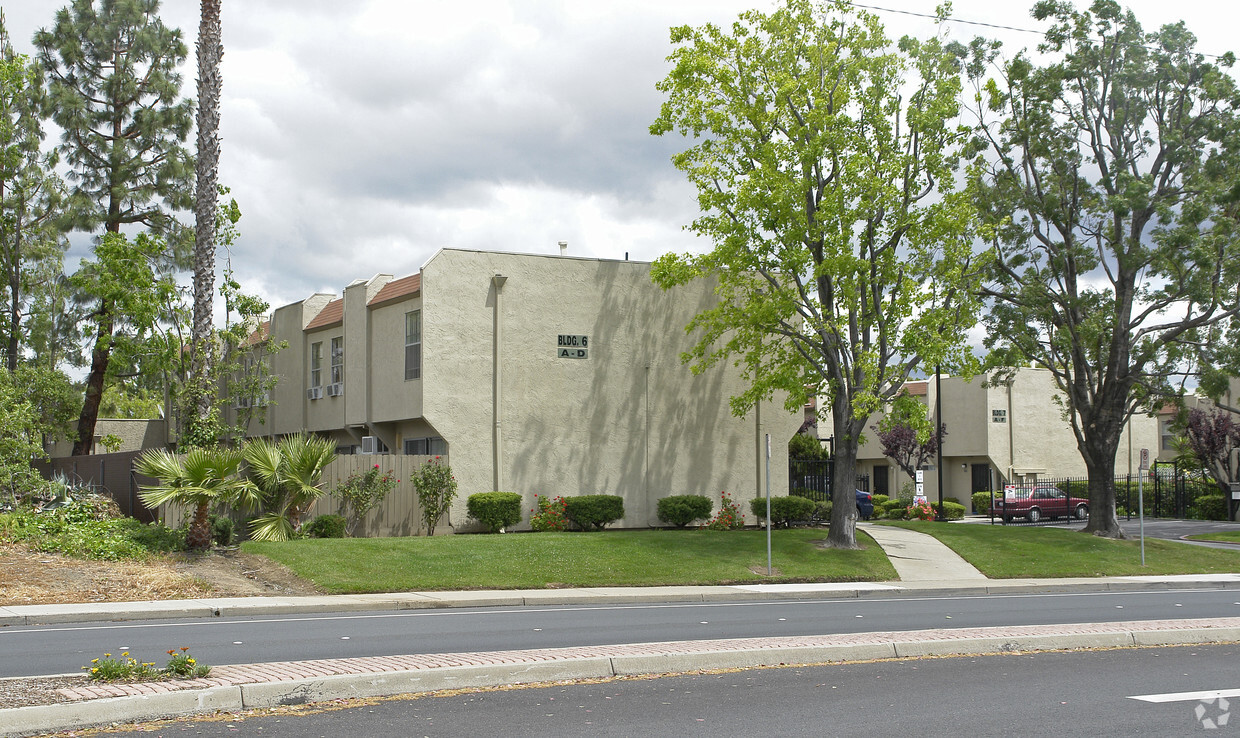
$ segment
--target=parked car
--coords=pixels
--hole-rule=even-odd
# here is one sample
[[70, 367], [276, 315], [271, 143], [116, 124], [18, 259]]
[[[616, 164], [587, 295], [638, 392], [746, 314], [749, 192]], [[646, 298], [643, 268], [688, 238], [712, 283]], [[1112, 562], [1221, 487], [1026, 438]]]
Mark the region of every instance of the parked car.
[[1003, 499], [996, 500], [991, 515], [1001, 518], [1005, 524], [1018, 517], [1025, 518], [1034, 524], [1044, 518], [1051, 519], [1070, 516], [1082, 521], [1088, 517], [1088, 500], [1069, 496], [1057, 487], [1040, 486], [1031, 488], [1023, 488], [1006, 492]]
[[861, 520], [869, 520], [872, 515], [874, 507], [871, 494], [867, 492], [857, 489], [855, 495], [857, 511]]

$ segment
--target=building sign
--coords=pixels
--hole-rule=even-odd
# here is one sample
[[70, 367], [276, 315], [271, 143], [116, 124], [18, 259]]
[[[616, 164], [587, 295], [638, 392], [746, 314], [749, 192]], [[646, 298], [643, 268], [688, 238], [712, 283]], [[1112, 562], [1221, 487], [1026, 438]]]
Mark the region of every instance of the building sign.
[[559, 334], [557, 338], [557, 357], [561, 358], [584, 359], [588, 359], [588, 335], [582, 335]]
[[1007, 422], [1007, 411], [1004, 409], [992, 409], [992, 423], [996, 423], [999, 424]]

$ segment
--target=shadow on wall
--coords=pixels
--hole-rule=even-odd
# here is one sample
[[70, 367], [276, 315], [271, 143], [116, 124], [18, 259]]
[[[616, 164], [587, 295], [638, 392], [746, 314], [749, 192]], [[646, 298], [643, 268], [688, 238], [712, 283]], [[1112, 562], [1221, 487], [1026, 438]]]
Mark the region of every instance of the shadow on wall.
[[[533, 415], [522, 429], [521, 450], [509, 459], [511, 490], [545, 495], [614, 494], [624, 497], [627, 526], [654, 525], [656, 499], [674, 494], [718, 495], [717, 485], [731, 470], [715, 468], [715, 459], [739, 460], [752, 450], [752, 433], [731, 438], [736, 447], [720, 448], [732, 435], [722, 420], [731, 421], [726, 378], [734, 370], [722, 366], [695, 377], [679, 356], [693, 344], [684, 327], [691, 318], [684, 293], [666, 293], [650, 283], [648, 270], [620, 262], [598, 262], [591, 286], [601, 297], [590, 335], [590, 366], [570, 369], [590, 371], [590, 386], [574, 399], [575, 412], [570, 419]], [[707, 290], [698, 290], [702, 296], [692, 308], [694, 314], [713, 305], [714, 296]], [[545, 469], [567, 469], [572, 471], [539, 488], [546, 480]]]

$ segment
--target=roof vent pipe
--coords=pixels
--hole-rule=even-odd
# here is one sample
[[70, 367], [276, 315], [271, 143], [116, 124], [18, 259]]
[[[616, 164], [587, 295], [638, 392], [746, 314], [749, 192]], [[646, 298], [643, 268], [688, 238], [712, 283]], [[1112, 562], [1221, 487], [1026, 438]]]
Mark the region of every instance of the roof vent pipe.
[[567, 256], [568, 241], [559, 241], [558, 243], [560, 250], [560, 256]]

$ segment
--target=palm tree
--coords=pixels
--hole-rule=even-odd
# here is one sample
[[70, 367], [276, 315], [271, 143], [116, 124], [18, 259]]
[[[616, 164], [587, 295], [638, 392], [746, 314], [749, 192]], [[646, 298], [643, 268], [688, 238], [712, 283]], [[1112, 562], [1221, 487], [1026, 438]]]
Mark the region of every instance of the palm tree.
[[202, 0], [197, 54], [198, 68], [197, 152], [196, 165], [194, 270], [193, 287], [194, 293], [192, 371], [189, 414], [193, 426], [205, 423], [211, 411], [211, 367], [213, 363], [212, 326], [216, 237], [216, 209], [220, 143], [218, 134], [220, 97], [222, 84], [220, 66], [223, 49], [221, 39], [220, 0]]
[[237, 474], [243, 459], [240, 450], [219, 448], [194, 448], [183, 456], [175, 455], [164, 449], [150, 449], [137, 458], [136, 467], [139, 473], [158, 479], [159, 484], [142, 488], [138, 495], [146, 505], [153, 508], [169, 502], [192, 506], [194, 511], [187, 537], [187, 544], [192, 549], [205, 549], [211, 546], [209, 515], [210, 506], [217, 504], [238, 504], [250, 506], [257, 501], [253, 487]]
[[311, 435], [300, 434], [287, 437], [276, 443], [266, 439], [258, 439], [248, 442], [243, 449], [249, 480], [261, 498], [265, 513], [252, 521], [250, 533], [252, 539], [278, 541], [291, 539], [301, 527], [301, 517], [324, 491], [319, 485], [322, 471], [335, 458], [334, 445], [330, 440]]

